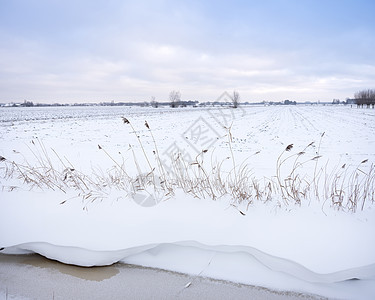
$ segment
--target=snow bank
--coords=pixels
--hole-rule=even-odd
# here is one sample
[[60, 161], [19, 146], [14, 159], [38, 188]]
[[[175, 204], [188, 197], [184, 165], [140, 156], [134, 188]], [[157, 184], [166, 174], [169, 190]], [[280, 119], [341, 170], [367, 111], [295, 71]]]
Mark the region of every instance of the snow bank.
[[[0, 238], [4, 253], [27, 253], [31, 251], [61, 262], [83, 266], [108, 265], [118, 261], [171, 270], [277, 289], [321, 294], [332, 297], [365, 298], [375, 294], [375, 238], [373, 232], [375, 218], [372, 211], [354, 215], [333, 212], [328, 216], [324, 215], [318, 207], [302, 207], [285, 211], [266, 206], [252, 207], [243, 215], [225, 199], [217, 201], [198, 199], [179, 193], [175, 197], [156, 206], [147, 208], [137, 205], [132, 199], [122, 198], [120, 193], [111, 197], [117, 201], [91, 204], [86, 212], [79, 201], [69, 201], [61, 205], [60, 193], [19, 192], [8, 193], [0, 202], [2, 209], [0, 213]], [[33, 201], [25, 201], [30, 196]]]

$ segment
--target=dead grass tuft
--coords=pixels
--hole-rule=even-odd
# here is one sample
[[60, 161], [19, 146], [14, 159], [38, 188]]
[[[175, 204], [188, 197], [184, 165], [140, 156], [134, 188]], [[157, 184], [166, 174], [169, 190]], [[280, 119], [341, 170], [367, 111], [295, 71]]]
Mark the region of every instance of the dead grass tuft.
[[[114, 164], [111, 169], [104, 171], [98, 166], [90, 175], [79, 172], [66, 158], [62, 159], [54, 149], [47, 149], [39, 139], [32, 141], [33, 147], [29, 148], [34, 158], [34, 163], [17, 163], [0, 156], [0, 175], [7, 181], [16, 180], [21, 185], [32, 189], [60, 191], [66, 194], [68, 190], [76, 190], [85, 207], [90, 203], [108, 198], [114, 188], [123, 192], [128, 196], [148, 195], [156, 201], [164, 201], [170, 198], [178, 188], [197, 198], [208, 198], [214, 200], [224, 197], [230, 197], [234, 206], [249, 209], [254, 202], [273, 203], [279, 206], [300, 205], [314, 201], [321, 201], [323, 211], [328, 206], [338, 210], [355, 212], [375, 203], [375, 167], [366, 158], [353, 167], [347, 164], [335, 167], [329, 172], [328, 164], [320, 164], [321, 159], [320, 148], [324, 134], [321, 135], [319, 145], [316, 152], [312, 150], [314, 141], [298, 151], [294, 151], [294, 144], [289, 144], [277, 158], [275, 174], [272, 178], [257, 178], [252, 172], [248, 159], [237, 165], [232, 147], [231, 127], [227, 128], [227, 142], [230, 156], [221, 161], [216, 161], [213, 152], [209, 149], [202, 150], [195, 158], [193, 162], [187, 162], [181, 153], [175, 153], [169, 157], [171, 168], [167, 169], [159, 153], [158, 147], [150, 126], [146, 120], [144, 124], [153, 140], [153, 160], [148, 157], [139, 135], [129, 120], [123, 116], [123, 123], [129, 125], [139, 144], [146, 164], [140, 164], [131, 144], [130, 148], [137, 171], [136, 176], [128, 174], [125, 160], [119, 162], [101, 145], [97, 146]], [[8, 186], [8, 191], [13, 191], [18, 187], [12, 184]], [[58, 163], [52, 163], [51, 155], [57, 158]], [[314, 171], [307, 172], [305, 166]], [[245, 215], [243, 208], [240, 213]], [[229, 162], [231, 166], [227, 172]]]

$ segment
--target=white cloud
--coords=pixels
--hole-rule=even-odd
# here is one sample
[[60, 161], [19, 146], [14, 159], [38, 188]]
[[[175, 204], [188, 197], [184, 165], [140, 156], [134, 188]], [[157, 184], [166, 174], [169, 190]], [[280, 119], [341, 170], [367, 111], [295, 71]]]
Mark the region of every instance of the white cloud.
[[[288, 98], [292, 100], [312, 100], [350, 97], [357, 89], [371, 87], [375, 79], [373, 46], [375, 39], [369, 32], [373, 32], [373, 26], [369, 24], [345, 30], [327, 23], [329, 12], [324, 13], [326, 19], [316, 20], [314, 15], [306, 16], [306, 24], [302, 15], [295, 20], [291, 18], [295, 12], [282, 11], [283, 7], [272, 8], [266, 18], [261, 14], [268, 9], [260, 4], [234, 3], [230, 6], [212, 2], [174, 2], [173, 1], [114, 1], [106, 5], [93, 4], [89, 1], [79, 5], [71, 13], [68, 4], [46, 5], [48, 16], [33, 17], [32, 5], [29, 13], [24, 12], [25, 22], [13, 27], [0, 26], [0, 101], [31, 99], [38, 101], [47, 101], [52, 98], [61, 101], [97, 101], [101, 99], [122, 100], [147, 100], [152, 94], [161, 99], [167, 98], [170, 90], [179, 89], [185, 99], [214, 99], [225, 90], [239, 89], [243, 98], [254, 100], [280, 100]], [[9, 16], [7, 22], [15, 24]]]

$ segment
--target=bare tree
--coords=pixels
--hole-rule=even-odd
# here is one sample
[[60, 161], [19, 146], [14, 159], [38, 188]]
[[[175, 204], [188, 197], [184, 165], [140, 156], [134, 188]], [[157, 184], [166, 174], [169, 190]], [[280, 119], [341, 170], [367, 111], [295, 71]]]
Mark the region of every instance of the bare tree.
[[375, 105], [375, 89], [367, 89], [369, 90], [364, 90], [356, 92], [354, 95], [355, 101], [358, 107], [363, 107], [365, 104], [368, 108], [372, 105], [373, 109]]
[[171, 91], [169, 95], [170, 105], [173, 108], [175, 108], [179, 106], [181, 99], [181, 93], [178, 91], [172, 90], [174, 91]]
[[233, 91], [232, 101], [233, 107], [233, 108], [237, 108], [239, 106], [240, 96], [238, 92], [237, 91]]
[[158, 108], [158, 102], [154, 99], [156, 99], [155, 96], [152, 96], [151, 98], [151, 102], [150, 103], [152, 107], [157, 108]]

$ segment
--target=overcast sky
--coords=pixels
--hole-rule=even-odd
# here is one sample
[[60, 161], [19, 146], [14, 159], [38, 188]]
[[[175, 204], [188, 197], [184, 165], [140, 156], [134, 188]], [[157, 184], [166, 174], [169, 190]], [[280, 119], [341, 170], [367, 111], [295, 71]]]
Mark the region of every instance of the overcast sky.
[[152, 95], [159, 101], [167, 101], [170, 90], [180, 90], [183, 100], [214, 100], [225, 91], [239, 90], [242, 101], [280, 101], [286, 99], [300, 101], [332, 101], [333, 97], [344, 100], [358, 90], [375, 87], [375, 0], [304, 0], [190, 1], [54, 0], [0, 0], [0, 102], [20, 101], [53, 102], [150, 101]]

